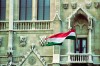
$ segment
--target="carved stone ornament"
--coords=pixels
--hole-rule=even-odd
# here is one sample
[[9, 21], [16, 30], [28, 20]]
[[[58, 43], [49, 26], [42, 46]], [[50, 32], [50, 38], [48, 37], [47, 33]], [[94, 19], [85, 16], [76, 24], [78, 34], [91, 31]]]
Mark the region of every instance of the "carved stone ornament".
[[12, 57], [12, 55], [13, 57], [12, 52], [7, 52], [7, 56], [10, 57]]
[[64, 3], [63, 6], [64, 9], [68, 9], [69, 4], [68, 3]]
[[94, 2], [94, 6], [95, 8], [99, 8], [100, 6], [100, 2]]
[[43, 45], [46, 44], [46, 39], [45, 41], [46, 36], [40, 36], [39, 39], [40, 37], [40, 41], [39, 41], [41, 46], [45, 46]]
[[25, 45], [26, 47], [27, 41], [27, 37], [25, 36], [20, 36], [20, 40], [19, 43], [20, 41], [20, 46], [24, 47]]
[[0, 38], [0, 46], [2, 46], [2, 42], [3, 38], [1, 36]]
[[35, 57], [31, 56], [28, 58], [28, 62], [30, 65], [34, 65], [36, 62], [36, 61]]
[[89, 9], [92, 5], [92, 3], [90, 2], [86, 2], [86, 8]]
[[77, 2], [72, 2], [71, 5], [73, 9], [76, 9], [77, 7]]

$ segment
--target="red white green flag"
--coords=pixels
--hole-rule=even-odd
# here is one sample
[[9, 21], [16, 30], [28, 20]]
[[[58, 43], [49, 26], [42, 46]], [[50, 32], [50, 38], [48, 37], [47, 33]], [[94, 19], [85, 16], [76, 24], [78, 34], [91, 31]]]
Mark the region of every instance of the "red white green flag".
[[71, 39], [75, 40], [76, 38], [75, 30], [73, 29], [69, 30], [68, 32], [64, 32], [56, 34], [53, 35], [45, 39], [47, 42], [46, 41], [46, 46], [59, 45], [61, 45], [64, 40], [67, 39]]

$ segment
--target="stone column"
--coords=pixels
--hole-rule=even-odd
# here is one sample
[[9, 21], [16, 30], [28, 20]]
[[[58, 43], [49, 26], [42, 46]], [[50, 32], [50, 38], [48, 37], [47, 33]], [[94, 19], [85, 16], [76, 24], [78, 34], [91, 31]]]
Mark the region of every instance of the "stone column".
[[[66, 39], [68, 40], [67, 46], [68, 50], [67, 55], [68, 53], [68, 61], [67, 62], [69, 66], [70, 64], [71, 59], [70, 61], [70, 55], [71, 51], [69, 50], [71, 50], [70, 46], [71, 40], [70, 39]], [[68, 30], [72, 29], [71, 28], [70, 23], [70, 17], [68, 20]]]
[[68, 48], [67, 46], [68, 50], [68, 53], [67, 51], [68, 57], [68, 62], [70, 62], [70, 52], [71, 54], [70, 48], [71, 50], [70, 45], [70, 39], [66, 39], [68, 40], [68, 44], [67, 42]]
[[88, 28], [89, 30], [88, 40], [89, 44], [88, 42], [88, 47], [89, 49], [88, 48], [89, 59], [89, 63], [92, 63], [92, 57], [91, 44], [91, 36], [92, 24], [92, 19], [90, 19], [90, 24]]
[[37, 0], [33, 0], [32, 7], [32, 20], [36, 20], [36, 19], [37, 15], [36, 17], [37, 13]]
[[[53, 47], [53, 66], [60, 66], [60, 63], [59, 65], [60, 61], [60, 46], [56, 45], [54, 46]], [[56, 0], [56, 14], [57, 12], [59, 16], [60, 14], [60, 0]]]
[[13, 0], [9, 0], [9, 30], [8, 43], [8, 53], [7, 51], [9, 61], [7, 62], [10, 63], [12, 62], [12, 52], [13, 52], [12, 48], [13, 36]]
[[60, 66], [60, 63], [59, 65], [60, 61], [60, 46], [56, 45], [54, 46], [53, 47], [53, 66]]
[[91, 26], [89, 26], [88, 30], [89, 28], [89, 40], [88, 38], [89, 44], [89, 48], [88, 53], [92, 54], [91, 53]]
[[13, 12], [14, 8], [13, 10], [13, 4], [14, 4], [13, 0], [9, 0], [9, 30], [12, 31], [13, 29]]
[[91, 31], [92, 27], [90, 25], [89, 28], [89, 32], [88, 41], [89, 41], [88, 45], [89, 49], [88, 48], [89, 59], [89, 63], [92, 63], [92, 57], [91, 46]]

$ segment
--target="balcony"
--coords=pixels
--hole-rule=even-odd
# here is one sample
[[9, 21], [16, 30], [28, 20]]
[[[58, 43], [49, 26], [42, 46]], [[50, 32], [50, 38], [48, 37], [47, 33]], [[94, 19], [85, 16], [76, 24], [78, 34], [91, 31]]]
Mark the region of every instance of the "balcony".
[[[92, 63], [98, 65], [100, 65], [100, 55], [91, 55], [87, 53], [72, 53], [68, 56], [70, 56], [70, 63]], [[91, 61], [90, 59], [91, 57]], [[90, 56], [90, 57], [89, 58], [89, 56]]]
[[[66, 55], [61, 55], [60, 58], [60, 64], [75, 63], [93, 63], [91, 62], [89, 61], [94, 61], [89, 59], [93, 57], [89, 54], [87, 53], [71, 53]], [[68, 58], [69, 56], [69, 60]]]
[[85, 53], [74, 53], [70, 54], [70, 59], [71, 63], [88, 63], [89, 61], [89, 54]]

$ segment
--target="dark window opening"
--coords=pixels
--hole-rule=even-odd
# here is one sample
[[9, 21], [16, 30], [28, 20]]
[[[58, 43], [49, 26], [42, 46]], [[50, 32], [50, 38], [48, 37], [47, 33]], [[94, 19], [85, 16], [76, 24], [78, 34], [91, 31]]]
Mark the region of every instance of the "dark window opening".
[[6, 16], [6, 0], [0, 0], [0, 20], [5, 20]]
[[87, 53], [87, 38], [77, 38], [75, 41], [75, 53]]

